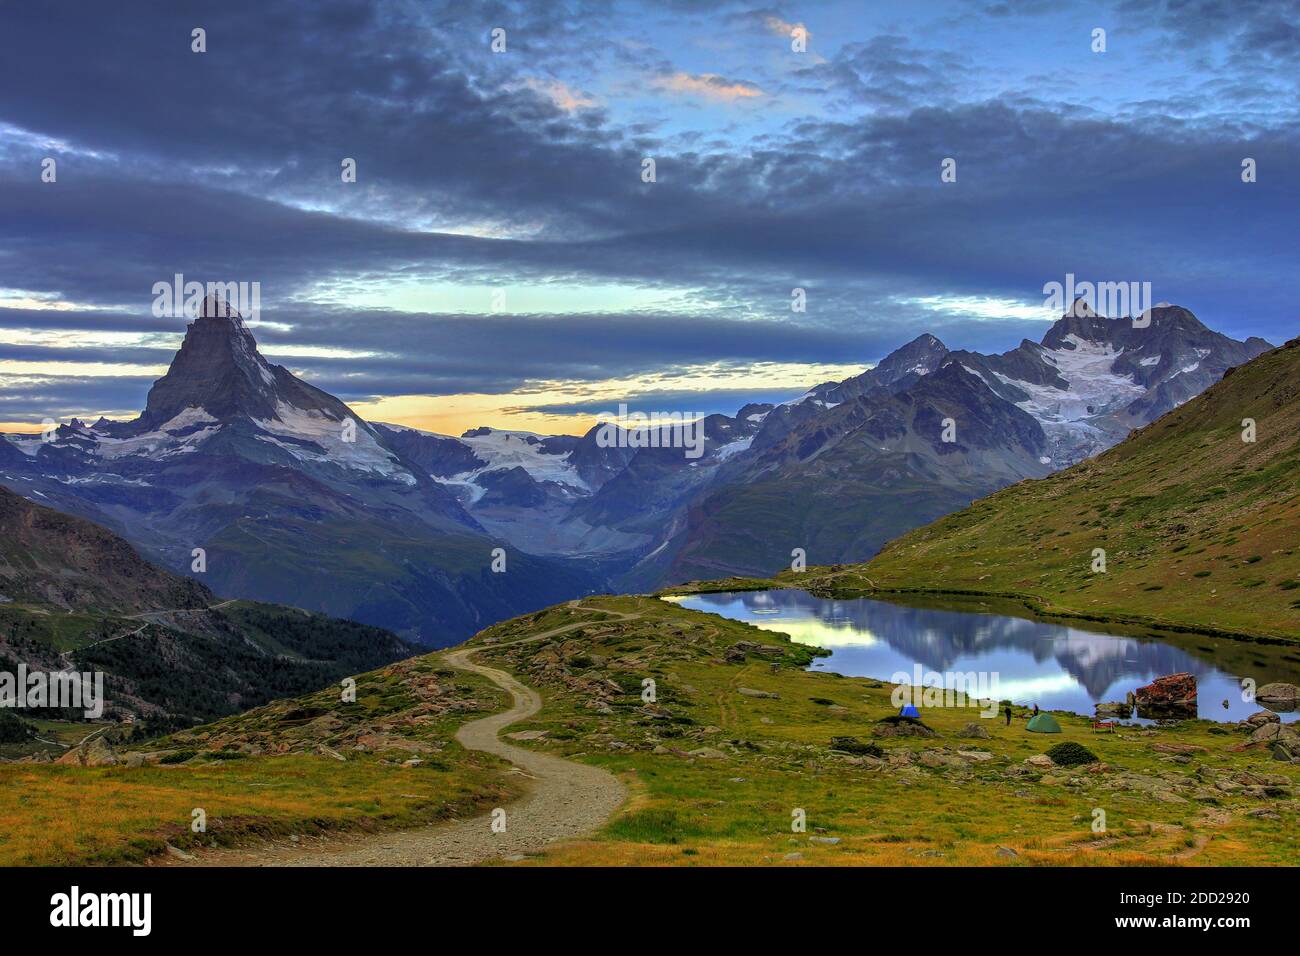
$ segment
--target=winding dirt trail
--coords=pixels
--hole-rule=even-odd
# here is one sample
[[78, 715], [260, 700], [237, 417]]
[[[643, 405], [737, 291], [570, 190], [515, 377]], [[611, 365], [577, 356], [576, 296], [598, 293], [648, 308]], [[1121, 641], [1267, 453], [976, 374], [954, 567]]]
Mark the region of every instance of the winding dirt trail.
[[[415, 829], [333, 838], [308, 845], [267, 845], [240, 849], [205, 851], [185, 861], [170, 856], [161, 861], [164, 865], [236, 866], [463, 866], [540, 851], [555, 842], [582, 837], [602, 825], [627, 798], [623, 784], [607, 771], [505, 743], [497, 736], [504, 728], [535, 715], [542, 707], [541, 695], [503, 670], [472, 662], [472, 656], [484, 648], [474, 646], [445, 653], [444, 660], [453, 667], [483, 675], [510, 694], [514, 704], [505, 711], [464, 724], [455, 737], [467, 749], [487, 752], [505, 759], [534, 780], [525, 796], [505, 809], [505, 833], [493, 833], [491, 813], [470, 820]], [[581, 621], [496, 647], [544, 640], [581, 627], [590, 627], [595, 621]], [[637, 619], [641, 615], [599, 609], [601, 614], [625, 620]]]

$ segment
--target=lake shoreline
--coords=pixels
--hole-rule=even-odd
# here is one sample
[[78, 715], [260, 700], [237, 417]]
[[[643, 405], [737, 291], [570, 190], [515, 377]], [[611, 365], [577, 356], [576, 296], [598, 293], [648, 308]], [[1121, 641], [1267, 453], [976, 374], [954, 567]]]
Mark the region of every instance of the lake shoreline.
[[[1002, 697], [1040, 703], [1044, 708], [1094, 717], [1097, 704], [1118, 700], [1160, 676], [1186, 671], [1195, 674], [1201, 690], [1201, 708], [1195, 718], [1222, 724], [1242, 720], [1259, 707], [1242, 711], [1244, 682], [1300, 681], [1300, 659], [1285, 642], [1224, 640], [1212, 635], [1119, 622], [1077, 624], [1075, 617], [1029, 613], [1023, 603], [1005, 598], [918, 589], [836, 589], [791, 587], [783, 580], [733, 579], [695, 587], [667, 589], [657, 595], [660, 599], [789, 636], [794, 640], [817, 648], [833, 659], [810, 663], [809, 668], [896, 684], [898, 673], [918, 666], [945, 671], [1000, 673], [1010, 684]], [[1029, 689], [1067, 675], [1073, 689]], [[1057, 642], [1053, 662], [1036, 649], [1043, 638]], [[950, 641], [945, 664], [935, 662], [936, 639]], [[990, 628], [1002, 636], [991, 643], [971, 643]], [[925, 641], [913, 642], [912, 633], [930, 635]], [[854, 634], [868, 638], [860, 644]]]
[[[894, 596], [918, 595], [937, 600], [945, 599], [998, 601], [1019, 607], [1016, 616], [1053, 623], [1076, 621], [1116, 628], [1116, 636], [1199, 636], [1263, 645], [1300, 648], [1300, 636], [1294, 637], [1163, 621], [1145, 615], [1089, 612], [1058, 606], [1050, 606], [1036, 596], [1014, 592], [999, 592], [973, 589], [828, 585], [819, 584], [817, 579], [801, 583], [794, 572], [782, 572], [773, 578], [731, 578], [707, 581], [695, 581], [661, 589], [650, 596], [661, 596], [786, 589], [800, 590], [817, 597], [843, 600], [864, 598], [888, 601]], [[805, 574], [814, 574], [817, 569], [809, 569]], [[1139, 629], [1145, 633], [1135, 634], [1133, 629]]]

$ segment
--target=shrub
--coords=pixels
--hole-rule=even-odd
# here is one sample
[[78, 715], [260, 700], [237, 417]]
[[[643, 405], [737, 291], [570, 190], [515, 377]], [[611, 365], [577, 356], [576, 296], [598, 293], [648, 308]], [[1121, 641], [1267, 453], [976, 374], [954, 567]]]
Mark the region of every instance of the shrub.
[[196, 756], [197, 751], [189, 749], [187, 750], [179, 750], [165, 755], [158, 760], [159, 764], [167, 765], [184, 763]]
[[1075, 742], [1064, 742], [1053, 747], [1047, 751], [1047, 756], [1055, 763], [1060, 766], [1076, 766], [1098, 762], [1099, 758], [1085, 747]]
[[4, 710], [0, 710], [0, 743], [22, 743], [34, 735], [28, 724], [16, 715]]

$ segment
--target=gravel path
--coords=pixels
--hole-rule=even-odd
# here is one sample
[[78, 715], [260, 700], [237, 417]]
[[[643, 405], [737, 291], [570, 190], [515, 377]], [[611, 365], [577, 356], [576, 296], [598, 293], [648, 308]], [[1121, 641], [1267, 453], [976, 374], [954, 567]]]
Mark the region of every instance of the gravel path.
[[[462, 725], [455, 738], [468, 749], [489, 752], [505, 759], [534, 779], [526, 795], [505, 809], [505, 833], [493, 833], [491, 813], [471, 820], [408, 830], [345, 836], [295, 845], [266, 845], [244, 849], [204, 851], [187, 860], [165, 857], [163, 865], [242, 866], [447, 866], [468, 865], [540, 851], [554, 842], [582, 837], [602, 825], [624, 801], [627, 792], [621, 782], [607, 771], [508, 744], [498, 738], [499, 731], [537, 713], [543, 705], [539, 694], [504, 671], [471, 661], [479, 647], [450, 651], [444, 658], [450, 666], [483, 675], [510, 693], [514, 702], [509, 710]], [[537, 642], [592, 623], [588, 621], [563, 626], [514, 643]], [[630, 621], [641, 615], [601, 611]]]

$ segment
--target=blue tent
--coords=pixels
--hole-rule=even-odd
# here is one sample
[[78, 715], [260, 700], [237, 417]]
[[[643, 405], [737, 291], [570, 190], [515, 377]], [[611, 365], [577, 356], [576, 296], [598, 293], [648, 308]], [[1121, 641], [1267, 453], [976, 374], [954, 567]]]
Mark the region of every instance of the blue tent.
[[900, 712], [900, 716], [920, 719], [920, 714], [918, 708], [913, 704], [910, 703], [903, 706], [902, 710]]

